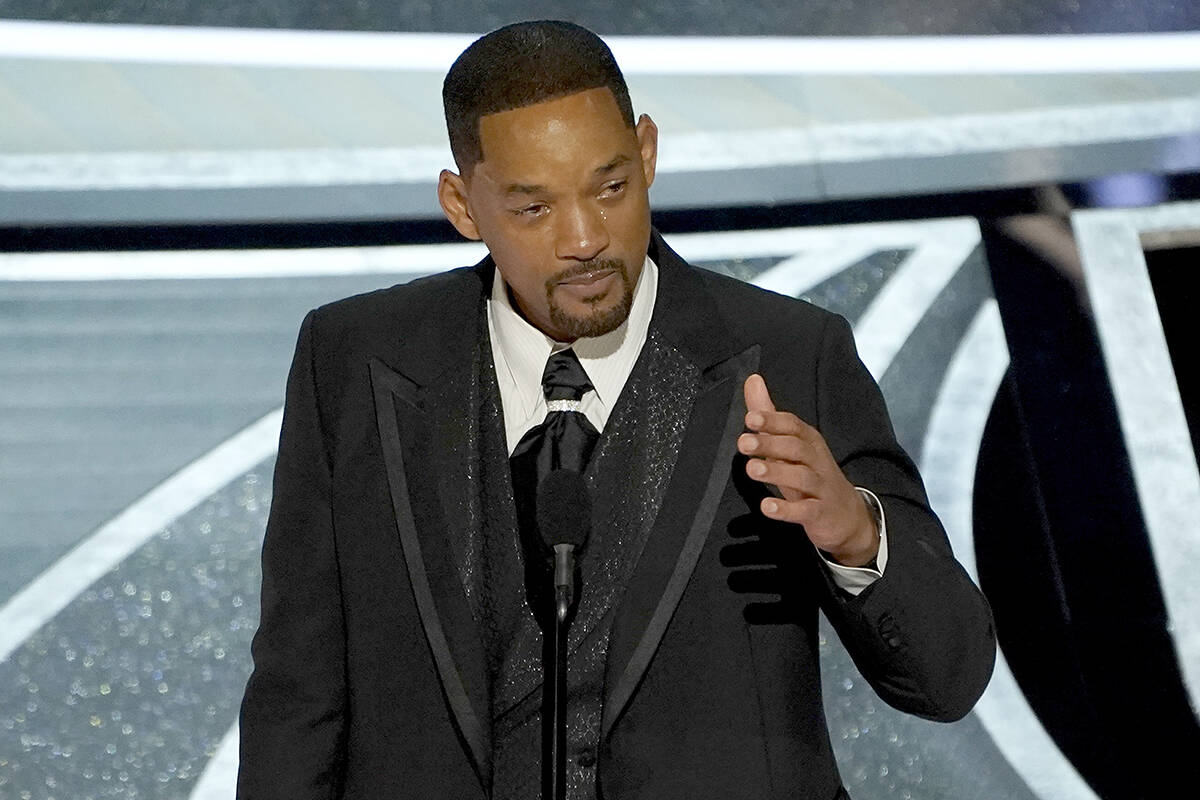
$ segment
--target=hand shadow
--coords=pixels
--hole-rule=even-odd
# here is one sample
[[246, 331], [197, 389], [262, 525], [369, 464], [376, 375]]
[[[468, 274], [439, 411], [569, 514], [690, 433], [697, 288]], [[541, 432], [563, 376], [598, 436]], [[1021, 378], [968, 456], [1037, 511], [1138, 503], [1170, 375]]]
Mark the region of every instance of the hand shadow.
[[733, 485], [748, 507], [755, 510], [731, 519], [725, 531], [730, 541], [719, 550], [720, 563], [730, 569], [726, 583], [733, 592], [747, 597], [743, 615], [747, 623], [759, 625], [806, 624], [815, 606], [815, 583], [821, 576], [814, 574], [816, 553], [801, 526], [768, 519], [757, 511], [762, 499], [770, 494], [766, 486], [748, 477], [745, 472], [747, 458], [739, 454], [733, 462]]

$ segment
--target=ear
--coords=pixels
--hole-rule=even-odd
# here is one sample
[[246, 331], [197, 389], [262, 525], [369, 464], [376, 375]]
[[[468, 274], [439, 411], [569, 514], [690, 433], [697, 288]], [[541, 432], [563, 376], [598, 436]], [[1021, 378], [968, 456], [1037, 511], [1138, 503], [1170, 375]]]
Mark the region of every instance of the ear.
[[635, 129], [641, 155], [643, 171], [647, 188], [652, 185], [656, 172], [658, 133], [656, 125], [648, 115], [642, 114], [639, 119]]
[[482, 239], [470, 212], [467, 183], [460, 175], [445, 169], [440, 172], [437, 190], [438, 200], [445, 216], [461, 235], [472, 240]]

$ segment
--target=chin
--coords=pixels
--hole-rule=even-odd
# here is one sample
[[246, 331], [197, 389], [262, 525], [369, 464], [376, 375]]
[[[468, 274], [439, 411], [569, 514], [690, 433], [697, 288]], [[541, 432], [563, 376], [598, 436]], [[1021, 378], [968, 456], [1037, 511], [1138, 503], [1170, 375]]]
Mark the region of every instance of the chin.
[[628, 297], [620, 297], [611, 305], [605, 308], [593, 308], [589, 311], [581, 314], [574, 314], [553, 304], [550, 309], [551, 321], [556, 329], [566, 334], [570, 340], [600, 336], [615, 330], [629, 317], [632, 296], [631, 292]]
[[[628, 318], [632, 305], [635, 286], [622, 260], [612, 260], [607, 262], [593, 263], [586, 266], [615, 266], [619, 280], [605, 291], [591, 297], [578, 298], [558, 297], [552, 282], [547, 283], [547, 296], [549, 317], [554, 329], [564, 334], [568, 340], [599, 336], [616, 329]], [[566, 274], [561, 274], [554, 279], [561, 280]]]

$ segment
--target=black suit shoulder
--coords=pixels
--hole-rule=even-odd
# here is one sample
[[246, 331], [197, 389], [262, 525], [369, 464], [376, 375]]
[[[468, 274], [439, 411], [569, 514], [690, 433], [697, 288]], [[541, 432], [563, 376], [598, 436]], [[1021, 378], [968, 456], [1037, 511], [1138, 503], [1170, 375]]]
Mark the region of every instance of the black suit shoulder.
[[676, 287], [688, 287], [682, 294], [692, 299], [690, 313], [707, 319], [693, 323], [708, 331], [719, 330], [720, 348], [735, 352], [756, 346], [760, 351], [760, 368], [777, 402], [814, 422], [817, 374], [824, 360], [828, 364], [831, 350], [851, 368], [858, 364], [849, 324], [843, 317], [806, 301], [761, 288], [735, 278], [679, 262], [669, 269], [677, 270], [671, 283]]
[[742, 330], [744, 335], [757, 341], [767, 341], [777, 338], [781, 329], [806, 334], [820, 334], [827, 326], [843, 319], [840, 315], [815, 305], [808, 301], [764, 289], [736, 278], [701, 269], [694, 269], [706, 284], [725, 320], [738, 320], [736, 327]]
[[486, 291], [483, 264], [467, 267], [462, 267], [418, 278], [408, 282], [340, 299], [319, 307], [312, 312], [313, 321], [327, 347], [334, 343], [353, 349], [357, 344], [396, 339], [402, 334], [409, 336], [416, 332], [428, 333], [430, 328], [443, 328], [448, 313], [462, 310], [459, 304], [477, 300], [481, 291]]
[[475, 335], [461, 336], [462, 331], [475, 331], [481, 314], [483, 286], [491, 286], [487, 261], [480, 265], [449, 270], [405, 283], [337, 300], [310, 311], [302, 324], [295, 357], [307, 361], [303, 366], [322, 428], [330, 438], [327, 448], [333, 453], [344, 438], [357, 436], [365, 421], [373, 420], [371, 366], [376, 361], [418, 384], [426, 385], [436, 380], [449, 363], [461, 363], [462, 354], [454, 351], [450, 343], [475, 342]]

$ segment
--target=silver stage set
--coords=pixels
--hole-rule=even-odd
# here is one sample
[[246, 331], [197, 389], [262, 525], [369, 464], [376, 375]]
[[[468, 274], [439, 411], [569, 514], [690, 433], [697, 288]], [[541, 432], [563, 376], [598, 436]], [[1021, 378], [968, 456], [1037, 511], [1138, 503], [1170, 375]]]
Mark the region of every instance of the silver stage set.
[[[1174, 333], [1188, 318], [1165, 300], [1191, 292], [1200, 244], [1200, 33], [1154, 32], [1093, 36], [756, 38], [711, 32], [706, 37], [609, 37], [638, 111], [651, 114], [662, 132], [660, 175], [650, 195], [668, 242], [691, 263], [835, 310], [852, 322], [861, 357], [883, 388], [900, 440], [919, 465], [958, 556], [996, 608], [1001, 653], [990, 688], [967, 719], [945, 726], [887, 708], [862, 679], [830, 628], [821, 645], [825, 707], [844, 783], [855, 800], [1110, 800], [1140, 784], [1104, 754], [1138, 759], [1160, 733], [1184, 754], [1199, 743], [1200, 675], [1200, 493], [1190, 343]], [[0, 798], [231, 798], [237, 767], [236, 720], [258, 613], [259, 558], [288, 364], [302, 314], [321, 303], [478, 260], [483, 248], [439, 233], [434, 179], [451, 162], [439, 100], [443, 72], [473, 34], [293, 31], [0, 20]], [[423, 240], [377, 241], [392, 221]], [[311, 225], [338, 232], [339, 247], [312, 241]]]

